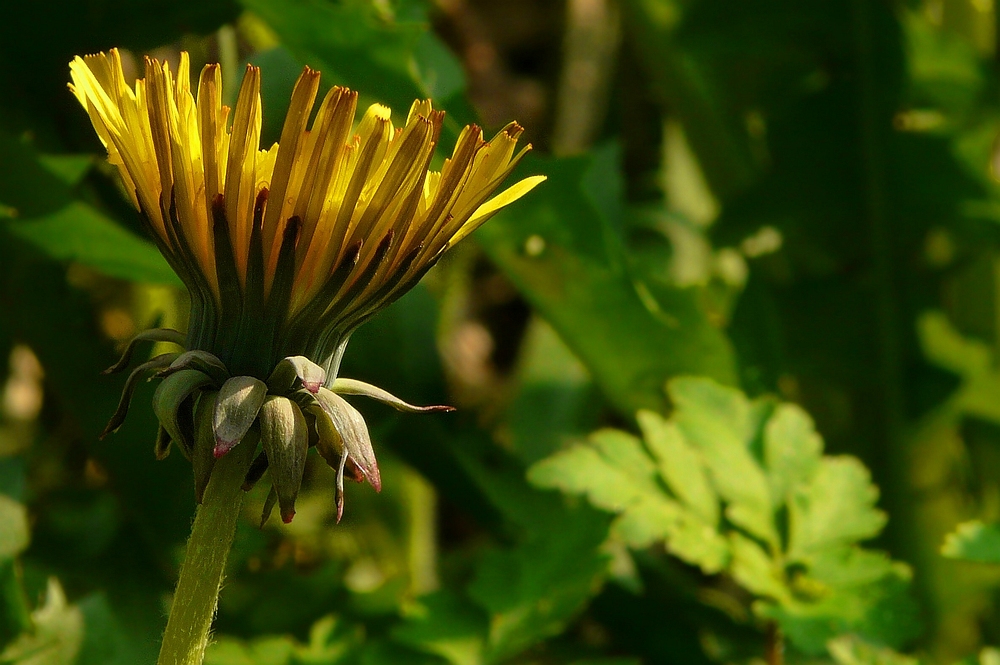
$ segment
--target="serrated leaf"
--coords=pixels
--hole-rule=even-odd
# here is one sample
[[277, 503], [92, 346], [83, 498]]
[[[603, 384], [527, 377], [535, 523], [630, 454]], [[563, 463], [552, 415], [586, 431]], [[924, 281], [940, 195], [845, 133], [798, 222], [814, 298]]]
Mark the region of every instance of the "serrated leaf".
[[720, 497], [727, 502], [726, 515], [731, 521], [775, 546], [779, 543], [773, 515], [773, 505], [766, 476], [751, 448], [760, 433], [765, 412], [760, 406], [751, 405], [744, 395], [735, 389], [724, 387], [708, 379], [696, 378], [680, 378], [668, 383], [668, 391], [676, 409], [676, 421], [685, 438], [701, 455], [712, 477], [713, 484]]
[[872, 485], [869, 471], [857, 459], [850, 457], [826, 457], [822, 461], [811, 483], [797, 493], [789, 506], [791, 527], [789, 537], [788, 555], [791, 560], [805, 561], [818, 552], [868, 539], [880, 533], [886, 522], [886, 515], [875, 508], [879, 491]]
[[758, 543], [734, 531], [730, 536], [730, 543], [732, 554], [731, 573], [739, 584], [755, 594], [780, 601], [788, 601], [791, 597], [790, 592], [785, 583], [783, 573], [772, 558]]
[[789, 404], [779, 405], [766, 425], [764, 436], [764, 459], [772, 495], [777, 507], [787, 502], [791, 491], [810, 482], [820, 466], [822, 451], [822, 440], [816, 432], [811, 418], [799, 407]]
[[644, 548], [671, 536], [673, 524], [679, 520], [683, 511], [677, 503], [667, 498], [653, 495], [644, 495], [631, 505], [614, 522], [613, 533], [623, 540], [631, 548]]
[[[528, 474], [529, 481], [540, 487], [558, 488], [568, 493], [587, 495], [593, 505], [614, 512], [621, 511], [632, 505], [639, 503], [650, 490], [650, 479], [638, 480], [631, 469], [624, 469], [612, 464], [592, 445], [578, 445], [544, 460], [531, 467]], [[638, 441], [629, 435], [620, 432], [613, 434], [609, 430], [605, 436], [615, 436], [620, 441], [628, 441], [627, 445], [638, 445]], [[605, 434], [599, 431], [595, 436]]]
[[637, 417], [645, 442], [657, 460], [660, 474], [670, 488], [679, 499], [710, 525], [717, 525], [719, 517], [719, 505], [717, 496], [711, 485], [701, 459], [696, 451], [686, 441], [675, 424], [650, 411], [640, 411]]
[[757, 609], [761, 615], [778, 620], [789, 639], [801, 650], [807, 653], [818, 654], [822, 652], [827, 641], [840, 634], [854, 633], [896, 648], [918, 633], [917, 606], [907, 590], [911, 575], [908, 567], [879, 552], [868, 551], [855, 547], [845, 547], [819, 556], [807, 572], [795, 576], [792, 581], [795, 599], [777, 606], [760, 605]]
[[942, 555], [951, 558], [983, 563], [1000, 564], [1000, 528], [995, 524], [986, 524], [977, 520], [973, 520], [958, 525], [955, 531], [947, 535], [941, 550]]

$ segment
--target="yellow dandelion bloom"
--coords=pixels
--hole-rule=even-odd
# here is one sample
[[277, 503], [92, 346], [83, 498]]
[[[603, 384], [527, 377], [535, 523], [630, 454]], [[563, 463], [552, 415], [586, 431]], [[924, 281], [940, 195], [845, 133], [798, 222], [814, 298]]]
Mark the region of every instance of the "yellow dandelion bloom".
[[205, 66], [196, 91], [191, 89], [189, 55], [182, 53], [176, 77], [166, 63], [146, 57], [144, 78], [127, 84], [118, 50], [73, 59], [70, 88], [86, 111], [156, 244], [189, 289], [192, 304], [188, 333], [157, 329], [140, 334], [111, 371], [124, 369], [138, 341], [173, 341], [185, 351], [158, 356], [134, 369], [106, 433], [121, 425], [139, 377], [152, 370], [162, 378], [152, 405], [161, 424], [155, 452], [164, 457], [174, 442], [192, 461], [199, 501], [216, 459], [249, 438], [260, 442], [260, 452], [245, 476], [250, 486], [270, 467], [273, 486], [265, 513], [277, 502], [285, 519], [290, 521], [308, 447], [313, 446], [337, 471], [338, 514], [342, 510], [344, 473], [380, 488], [378, 468], [364, 419], [341, 395], [365, 395], [406, 411], [444, 410], [449, 407], [414, 407], [375, 386], [336, 376], [348, 338], [357, 327], [412, 287], [446, 250], [545, 179], [530, 177], [493, 196], [530, 146], [515, 151], [522, 128], [513, 122], [488, 142], [476, 126], [465, 126], [440, 172], [428, 170], [439, 139], [444, 114], [426, 101], [414, 102], [402, 127], [394, 127], [388, 107], [372, 104], [355, 125], [357, 93], [340, 86], [328, 90], [311, 122], [321, 75], [306, 66], [295, 86], [278, 144], [261, 150], [260, 70], [248, 65], [234, 109], [223, 106], [220, 67]]
[[439, 173], [428, 168], [438, 142], [443, 116], [429, 101], [414, 101], [403, 127], [394, 127], [388, 107], [371, 105], [355, 128], [357, 92], [337, 86], [327, 92], [310, 127], [309, 121], [318, 93], [320, 73], [306, 67], [296, 83], [279, 141], [264, 151], [259, 146], [261, 125], [260, 70], [248, 65], [233, 112], [222, 103], [220, 66], [205, 66], [196, 91], [191, 89], [188, 54], [182, 53], [176, 77], [165, 63], [146, 57], [145, 76], [130, 87], [123, 76], [120, 53], [113, 50], [72, 60], [70, 89], [87, 111], [135, 206], [142, 212], [161, 251], [189, 287], [195, 307], [189, 346], [211, 350], [228, 361], [243, 365], [238, 347], [252, 347], [255, 359], [265, 355], [268, 369], [280, 358], [298, 353], [328, 361], [353, 328], [411, 287], [442, 254], [501, 209], [545, 179], [533, 176], [490, 198], [529, 148], [514, 152], [522, 128], [513, 122], [487, 143], [478, 127], [466, 126]]

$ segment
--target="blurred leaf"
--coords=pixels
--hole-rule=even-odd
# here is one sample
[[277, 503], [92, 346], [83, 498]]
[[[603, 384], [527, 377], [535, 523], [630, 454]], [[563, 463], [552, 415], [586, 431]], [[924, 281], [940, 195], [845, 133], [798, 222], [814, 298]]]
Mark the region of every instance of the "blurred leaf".
[[420, 598], [415, 606], [407, 609], [405, 622], [394, 629], [392, 635], [395, 640], [420, 651], [438, 655], [454, 665], [480, 665], [484, 662], [484, 649], [486, 640], [487, 624], [486, 617], [481, 610], [447, 591], [441, 591]]
[[790, 587], [797, 597], [778, 603], [759, 602], [754, 608], [759, 615], [776, 620], [791, 643], [806, 653], [821, 653], [830, 639], [836, 636], [851, 633], [882, 644], [898, 647], [918, 634], [920, 619], [909, 590], [911, 575], [908, 566], [892, 561], [884, 554], [854, 548], [830, 552], [815, 560], [806, 574], [792, 577]]
[[610, 401], [624, 413], [632, 414], [640, 408], [663, 408], [662, 386], [668, 377], [684, 374], [704, 374], [729, 383], [735, 380], [732, 350], [723, 334], [706, 320], [693, 289], [673, 289], [659, 300], [630, 273], [622, 246], [609, 217], [619, 209], [618, 168], [614, 150], [604, 150], [590, 157], [559, 159], [526, 158], [518, 173], [546, 173], [548, 181], [475, 233], [485, 250], [548, 321], [587, 368]]
[[242, 4], [262, 19], [278, 34], [282, 42], [298, 59], [323, 72], [328, 81], [351, 87], [389, 106], [396, 114], [405, 114], [415, 99], [431, 97], [439, 101], [453, 96], [464, 87], [464, 75], [452, 55], [428, 32], [426, 19], [394, 16], [384, 6], [355, 0], [333, 3], [322, 0], [242, 0]]
[[12, 233], [38, 247], [56, 260], [78, 262], [113, 277], [149, 283], [178, 284], [178, 279], [152, 244], [140, 239], [84, 203], [74, 202], [59, 210], [41, 217], [27, 219], [21, 218], [9, 224]]
[[738, 390], [721, 388], [711, 381], [686, 379], [672, 382], [668, 391], [676, 410], [675, 420], [682, 434], [700, 453], [721, 498], [729, 503], [725, 513], [730, 520], [774, 546], [778, 539], [772, 514], [774, 510], [766, 476], [754, 452], [771, 405], [763, 400], [752, 405]]
[[222, 638], [213, 643], [206, 654], [205, 665], [291, 665], [295, 646], [291, 638], [283, 637], [263, 637], [248, 643], [230, 638]]
[[79, 608], [68, 605], [62, 588], [53, 578], [49, 583], [44, 604], [32, 613], [33, 631], [24, 633], [7, 647], [0, 655], [0, 662], [16, 665], [69, 665], [75, 662], [83, 640], [84, 626], [84, 618]]
[[557, 526], [553, 524], [549, 532], [531, 534], [523, 544], [509, 551], [493, 551], [486, 553], [476, 568], [476, 577], [467, 589], [470, 596], [490, 613], [487, 662], [496, 662], [511, 657], [542, 640], [559, 634], [599, 589], [608, 567], [609, 557], [598, 549], [605, 540], [607, 532], [606, 521], [587, 511], [578, 509], [564, 515]]
[[1000, 564], [1000, 527], [995, 524], [985, 524], [978, 520], [974, 520], [957, 525], [955, 531], [947, 536], [941, 549], [941, 554], [946, 557], [983, 563]]
[[[532, 483], [586, 496], [593, 505], [618, 514], [614, 529], [631, 547], [643, 547], [662, 539], [671, 553], [710, 574], [725, 571], [758, 599], [753, 608], [759, 615], [775, 619], [794, 645], [807, 654], [821, 654], [828, 639], [850, 631], [896, 646], [912, 635], [917, 622], [911, 601], [906, 594], [910, 569], [882, 554], [862, 549], [856, 543], [878, 535], [885, 523], [885, 515], [873, 508], [878, 496], [866, 469], [855, 458], [822, 456], [822, 443], [809, 417], [799, 407], [763, 399], [751, 401], [740, 392], [700, 378], [678, 378], [667, 385], [676, 409], [669, 421], [649, 411], [638, 414], [646, 444], [629, 434], [604, 429], [587, 440], [534, 465], [528, 474]], [[725, 522], [718, 519], [718, 502], [725, 506]]]
[[7, 220], [0, 219], [0, 225], [5, 226], [15, 235], [33, 244], [55, 260], [75, 261], [115, 277], [153, 283], [181, 284], [152, 243], [143, 240], [129, 232], [88, 204], [76, 198], [73, 187], [85, 171], [84, 160], [69, 155], [44, 160], [25, 144], [0, 135], [0, 203], [14, 211]]
[[923, 313], [918, 320], [918, 332], [923, 352], [928, 361], [960, 377], [962, 383], [950, 396], [944, 406], [959, 418], [965, 416], [972, 416], [1000, 424], [1000, 374], [994, 367], [994, 353], [988, 345], [976, 339], [964, 336], [957, 330], [944, 313], [931, 311]]
[[26, 511], [23, 505], [4, 495], [0, 495], [0, 560], [13, 557], [27, 547], [29, 540], [29, 531]]
[[287, 636], [267, 636], [249, 640], [242, 640], [230, 637], [223, 637], [214, 641], [206, 651], [205, 665], [335, 665], [346, 661], [359, 647], [361, 642], [359, 633], [350, 626], [332, 616], [327, 616], [316, 622], [310, 629], [308, 643], [304, 645]]
[[510, 430], [514, 451], [522, 461], [529, 464], [557, 451], [569, 440], [583, 435], [596, 427], [600, 413], [595, 404], [599, 398], [585, 367], [572, 353], [551, 327], [536, 316], [530, 323], [520, 352], [516, 386], [518, 392], [505, 412], [505, 424]]
[[881, 532], [886, 522], [886, 515], [874, 507], [878, 499], [878, 490], [872, 485], [869, 472], [857, 459], [849, 457], [827, 457], [822, 460], [813, 474], [807, 487], [797, 493], [790, 506], [790, 518], [794, 526], [788, 544], [788, 555], [794, 560], [808, 560], [814, 554], [872, 538]]
[[[745, 124], [728, 104], [727, 92], [701, 58], [691, 56], [677, 39], [682, 18], [690, 3], [676, 0], [629, 0], [622, 5], [632, 41], [630, 45], [637, 54], [650, 83], [649, 87], [658, 103], [683, 122], [687, 138], [697, 154], [702, 170], [716, 195], [725, 197], [745, 188], [753, 181], [756, 169]], [[750, 19], [762, 13], [744, 10]], [[710, 12], [715, 8], [705, 7]]]
[[870, 644], [854, 636], [844, 636], [831, 640], [828, 644], [828, 651], [837, 665], [918, 665], [919, 661], [914, 658], [897, 653], [887, 648]]
[[92, 595], [81, 601], [78, 605], [84, 619], [84, 634], [79, 655], [73, 665], [133, 665], [143, 661], [137, 654], [132, 643], [136, 636], [127, 634], [124, 628], [114, 614], [105, 597], [101, 595]]
[[906, 14], [903, 22], [914, 105], [929, 105], [949, 111], [967, 112], [977, 99], [985, 82], [985, 78], [974, 46], [959, 36], [940, 29], [918, 13]]

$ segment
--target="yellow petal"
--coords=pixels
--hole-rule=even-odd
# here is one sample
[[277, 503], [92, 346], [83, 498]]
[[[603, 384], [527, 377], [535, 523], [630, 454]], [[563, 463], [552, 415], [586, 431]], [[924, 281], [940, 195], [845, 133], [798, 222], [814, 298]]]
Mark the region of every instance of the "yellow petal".
[[517, 183], [480, 206], [470, 218], [447, 244], [448, 248], [453, 246], [464, 238], [504, 207], [512, 203], [526, 194], [539, 184], [547, 179], [546, 176], [531, 176]]

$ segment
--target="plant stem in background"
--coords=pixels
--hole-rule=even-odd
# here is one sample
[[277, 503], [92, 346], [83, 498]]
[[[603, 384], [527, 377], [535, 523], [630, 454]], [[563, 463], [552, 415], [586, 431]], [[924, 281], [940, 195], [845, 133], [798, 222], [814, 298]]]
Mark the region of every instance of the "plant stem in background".
[[157, 665], [201, 665], [203, 660], [225, 570], [244, 496], [241, 487], [255, 452], [253, 445], [237, 445], [232, 451], [217, 461], [202, 502], [197, 511], [181, 569]]
[[784, 665], [784, 637], [779, 626], [776, 622], [770, 622], [766, 628], [766, 632], [765, 657], [767, 665]]

